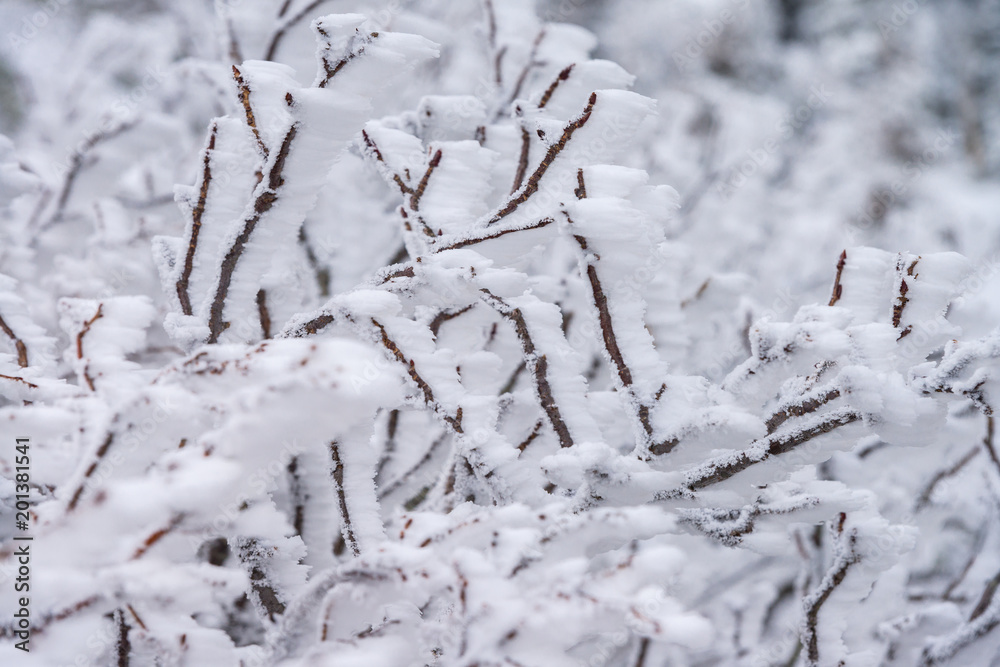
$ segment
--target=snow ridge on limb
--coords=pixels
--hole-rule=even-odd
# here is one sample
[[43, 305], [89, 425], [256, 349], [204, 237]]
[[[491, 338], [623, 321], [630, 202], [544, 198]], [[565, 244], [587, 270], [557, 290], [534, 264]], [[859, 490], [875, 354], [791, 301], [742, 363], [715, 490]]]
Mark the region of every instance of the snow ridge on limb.
[[[231, 340], [253, 342], [267, 336], [272, 322], [283, 323], [310, 294], [303, 277], [287, 270], [298, 263], [302, 222], [312, 206], [332, 164], [370, 114], [370, 95], [405, 72], [419, 59], [437, 54], [430, 43], [421, 37], [380, 33], [362, 37], [364, 17], [349, 15], [319, 19], [314, 24], [320, 43], [320, 70], [313, 88], [298, 87], [288, 67], [254, 60], [232, 69], [244, 120], [217, 119], [210, 130], [197, 188], [179, 194], [189, 219], [185, 241], [158, 238], [156, 245], [161, 278], [174, 294], [179, 312], [168, 317], [167, 330], [185, 346]], [[242, 187], [212, 187], [220, 178], [238, 180]], [[247, 153], [258, 158], [248, 162]]]

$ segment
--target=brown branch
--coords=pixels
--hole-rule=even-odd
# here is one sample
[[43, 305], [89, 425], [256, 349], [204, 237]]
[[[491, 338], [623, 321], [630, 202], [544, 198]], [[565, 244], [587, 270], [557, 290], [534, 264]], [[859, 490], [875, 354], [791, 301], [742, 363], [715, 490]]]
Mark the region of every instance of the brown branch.
[[987, 584], [976, 606], [973, 610], [967, 623], [962, 625], [950, 635], [924, 649], [921, 658], [920, 667], [928, 667], [948, 662], [952, 658], [971, 644], [993, 631], [1000, 623], [1000, 606], [994, 602], [995, 593], [1000, 584], [1000, 571]]
[[398, 426], [400, 411], [397, 409], [393, 409], [389, 413], [386, 425], [386, 438], [382, 453], [375, 474], [375, 482], [377, 487], [380, 483], [384, 469], [391, 457], [395, 452], [396, 445], [395, 438]]
[[38, 385], [19, 377], [0, 374], [0, 379], [4, 379], [21, 383], [26, 385], [32, 389], [37, 389]]
[[266, 161], [269, 154], [269, 150], [265, 144], [257, 126], [255, 115], [250, 100], [251, 90], [244, 79], [240, 70], [233, 64], [232, 69], [233, 76], [238, 88], [240, 102], [244, 110], [247, 124], [254, 136], [259, 149]]
[[86, 483], [96, 470], [101, 460], [105, 457], [113, 442], [114, 434], [109, 432], [104, 441], [95, 453], [94, 459], [86, 470], [82, 481], [72, 495], [70, 501], [67, 506], [67, 513], [73, 511], [76, 507], [85, 489]]
[[791, 417], [798, 417], [814, 412], [820, 407], [840, 397], [840, 391], [837, 389], [832, 389], [822, 395], [804, 399], [800, 403], [788, 406], [774, 413], [765, 421], [767, 435], [771, 435], [783, 424]]
[[442, 155], [442, 151], [438, 149], [429, 162], [427, 169], [424, 174], [416, 189], [411, 196], [409, 204], [410, 209], [415, 212], [419, 211], [419, 204], [428, 184], [430, 177], [441, 161]]
[[[484, 9], [487, 17], [488, 29], [488, 42], [491, 50], [496, 52], [496, 47], [497, 27], [495, 10], [491, 0], [484, 0]], [[494, 56], [494, 76], [497, 87], [502, 86], [502, 75], [500, 66], [504, 50]]]
[[441, 326], [446, 322], [458, 317], [467, 312], [473, 308], [473, 303], [460, 309], [451, 311], [443, 310], [436, 315], [429, 324], [429, 327], [436, 340]]
[[520, 443], [517, 448], [519, 452], [523, 453], [530, 444], [540, 435], [543, 424], [543, 420], [538, 420], [534, 427], [525, 440]]
[[577, 170], [577, 179], [578, 185], [576, 189], [574, 189], [574, 193], [577, 199], [584, 199], [587, 197], [587, 193], [583, 169], [581, 168]]
[[970, 614], [969, 623], [975, 620], [988, 610], [998, 587], [1000, 584], [1000, 572], [998, 572], [986, 585], [976, 606]]
[[76, 179], [83, 168], [85, 156], [98, 144], [116, 137], [134, 126], [138, 122], [133, 120], [125, 122], [107, 131], [99, 132], [87, 138], [71, 156], [69, 167], [64, 177], [63, 183], [52, 215], [43, 223], [39, 227], [38, 232], [42, 232], [50, 226], [61, 219], [73, 189]]
[[264, 339], [271, 339], [271, 320], [266, 301], [266, 291], [262, 288], [258, 290], [256, 297], [256, 302], [258, 309], [258, 315]]
[[117, 658], [117, 667], [129, 667], [129, 661], [131, 650], [131, 646], [128, 635], [131, 628], [125, 621], [123, 609], [119, 608], [113, 612], [113, 619], [117, 628], [117, 634], [115, 642], [115, 651]]
[[1000, 473], [1000, 459], [994, 445], [994, 419], [991, 415], [987, 415], [987, 430], [983, 442], [983, 444], [996, 468]]
[[132, 616], [144, 631], [148, 631], [148, 628], [131, 604], [126, 603], [126, 607]]
[[226, 29], [229, 42], [229, 55], [231, 62], [235, 65], [243, 62], [244, 60], [238, 38], [236, 34], [235, 27], [231, 18], [226, 18]]
[[842, 295], [843, 288], [841, 283], [842, 273], [846, 263], [847, 253], [845, 248], [841, 254], [837, 266], [837, 270], [831, 298], [828, 304], [829, 306], [833, 306], [838, 302]]
[[463, 433], [461, 422], [461, 409], [453, 416], [447, 414], [442, 406], [435, 400], [433, 392], [430, 386], [420, 375], [417, 371], [413, 360], [406, 357], [393, 340], [389, 336], [384, 326], [372, 317], [371, 323], [378, 329], [382, 346], [400, 363], [407, 368], [407, 373], [423, 394], [424, 402], [430, 407], [459, 434]]
[[537, 192], [542, 178], [552, 163], [565, 148], [575, 132], [586, 124], [590, 118], [597, 100], [597, 92], [591, 94], [582, 114], [568, 124], [564, 129], [559, 141], [549, 147], [541, 162], [521, 189], [511, 197], [508, 201], [486, 224], [490, 225], [513, 213], [521, 205]]
[[546, 29], [542, 28], [539, 32], [534, 41], [527, 62], [520, 73], [509, 98], [508, 105], [512, 103], [518, 98], [530, 72], [538, 63], [536, 59], [540, 45], [547, 33]]
[[[638, 422], [638, 426], [644, 434], [644, 444], [648, 448], [652, 445], [653, 427], [650, 418], [650, 406], [642, 402], [636, 394], [631, 370], [625, 360], [617, 339], [606, 294], [597, 271], [596, 262], [600, 260], [596, 254], [588, 253], [588, 244], [586, 238], [580, 235], [573, 235], [581, 250], [581, 263], [585, 264], [587, 277], [590, 287], [591, 301], [597, 313], [604, 347], [617, 372], [619, 390], [627, 395], [630, 416]], [[587, 194], [582, 170], [578, 170], [577, 175], [578, 183], [577, 196], [582, 199]], [[659, 443], [656, 450], [661, 454], [669, 453], [673, 446], [666, 443]], [[572, 219], [566, 214], [567, 221], [572, 225]], [[632, 405], [637, 406], [633, 412]]]
[[[308, 16], [327, 0], [315, 0], [305, 7], [293, 17], [283, 24], [272, 36], [271, 40], [266, 48], [263, 60], [268, 61], [273, 61], [276, 55], [278, 47], [289, 29]], [[284, 17], [290, 7], [291, 0], [286, 0], [284, 4], [279, 11], [278, 18]]]
[[21, 339], [17, 337], [13, 331], [0, 315], [0, 329], [13, 341], [18, 357], [18, 364], [20, 368], [25, 368], [29, 365], [26, 345]]
[[421, 459], [408, 470], [383, 488], [379, 490], [378, 497], [381, 500], [399, 489], [408, 481], [425, 465], [432, 460], [433, 456], [443, 443], [447, 440], [449, 433], [444, 432], [432, 442], [430, 446]]
[[724, 456], [720, 464], [710, 464], [703, 469], [704, 471], [689, 479], [686, 485], [687, 490], [694, 491], [724, 481], [755, 464], [765, 461], [771, 457], [786, 453], [798, 446], [814, 438], [860, 420], [862, 415], [850, 410], [843, 410], [829, 413], [824, 421], [806, 429], [781, 436], [770, 435], [751, 444], [750, 449], [764, 447], [763, 451], [757, 452], [746, 450], [734, 456]]
[[[103, 307], [103, 303], [99, 303], [96, 314], [89, 320], [83, 323], [83, 327], [76, 338], [77, 359], [83, 359], [83, 337], [87, 334], [94, 323], [103, 316], [102, 311]], [[89, 362], [84, 367], [82, 374], [85, 381], [91, 391], [96, 391], [95, 385], [93, 380], [89, 374]]]
[[977, 447], [973, 447], [970, 451], [965, 454], [960, 460], [950, 467], [937, 473], [927, 485], [918, 498], [915, 506], [918, 511], [929, 503], [935, 489], [940, 482], [959, 473], [969, 462], [979, 454], [981, 450]]
[[555, 222], [553, 218], [547, 217], [529, 225], [524, 227], [502, 229], [465, 238], [443, 246], [438, 247], [434, 252], [439, 252], [467, 247], [487, 241], [494, 240], [508, 234], [539, 229], [547, 226]]
[[268, 583], [269, 579], [265, 571], [266, 562], [272, 558], [272, 550], [262, 546], [256, 538], [236, 538], [236, 552], [241, 562], [249, 573], [251, 593], [257, 603], [256, 607], [265, 614], [272, 623], [285, 612], [286, 606], [279, 596], [276, 590]]
[[531, 141], [530, 134], [526, 128], [522, 126], [521, 131], [521, 149], [518, 164], [510, 194], [512, 195], [520, 189], [522, 185], [528, 168], [530, 148]]
[[813, 593], [805, 602], [805, 626], [803, 630], [803, 643], [806, 649], [808, 664], [812, 667], [819, 665], [818, 619], [821, 608], [836, 588], [842, 584], [851, 566], [859, 562], [860, 557], [855, 550], [857, 536], [853, 532], [848, 539], [849, 549], [848, 554], [840, 559], [828, 572], [818, 590]]
[[640, 641], [639, 650], [634, 667], [645, 667], [647, 653], [651, 642], [648, 637], [643, 637]]
[[321, 266], [310, 243], [304, 225], [299, 229], [299, 242], [305, 251], [307, 259], [315, 275], [321, 297], [329, 297], [330, 293], [330, 272], [328, 268]]
[[289, 474], [289, 493], [294, 503], [294, 509], [293, 528], [296, 535], [303, 536], [305, 506], [309, 499], [309, 495], [303, 489], [302, 481], [298, 473], [298, 465], [299, 461], [297, 456], [293, 456], [286, 467]]
[[289, 334], [289, 337], [302, 337], [308, 335], [314, 335], [324, 329], [335, 321], [334, 315], [328, 313], [324, 313], [299, 326], [296, 330]]
[[369, 153], [380, 163], [385, 166], [386, 170], [392, 174], [392, 178], [404, 196], [408, 194], [410, 195], [414, 194], [413, 189], [408, 186], [403, 180], [399, 174], [390, 170], [381, 152], [374, 141], [367, 132], [366, 130], [362, 130], [362, 138]]
[[575, 65], [576, 64], [571, 64], [565, 68], [564, 68], [543, 94], [537, 106], [540, 109], [544, 108], [551, 99], [554, 93], [560, 84], [568, 79]]
[[[365, 53], [366, 47], [380, 36], [378, 32], [372, 32], [363, 37], [355, 37], [354, 42], [360, 41], [360, 45], [352, 45], [351, 50], [347, 55], [332, 65], [327, 59], [325, 52], [322, 57], [322, 61], [326, 76], [316, 85], [320, 88], [325, 88], [334, 77], [349, 63], [358, 57]], [[319, 29], [320, 34], [329, 40], [329, 35], [321, 29]]]
[[178, 513], [173, 516], [166, 526], [157, 530], [150, 534], [136, 550], [131, 557], [131, 560], [135, 560], [141, 557], [153, 546], [180, 524], [184, 517], [183, 513]]
[[548, 380], [548, 369], [546, 356], [537, 353], [526, 322], [520, 309], [512, 307], [499, 297], [495, 296], [486, 287], [479, 290], [486, 296], [484, 300], [503, 317], [512, 323], [522, 347], [523, 357], [526, 367], [531, 373], [535, 381], [536, 395], [552, 426], [559, 439], [561, 447], [571, 447], [574, 443], [568, 428], [563, 420]]
[[194, 258], [212, 176], [211, 167], [211, 155], [214, 150], [218, 131], [218, 124], [213, 121], [207, 146], [203, 153], [203, 170], [198, 200], [192, 211], [192, 229], [181, 275], [176, 284], [176, 289], [183, 315], [192, 315], [192, 308], [188, 291], [190, 277], [193, 270]]
[[244, 221], [243, 228], [228, 250], [222, 262], [219, 280], [211, 307], [209, 320], [210, 336], [207, 343], [216, 343], [220, 335], [229, 326], [222, 319], [225, 302], [235, 269], [245, 247], [262, 216], [271, 209], [278, 198], [277, 192], [284, 183], [283, 172], [285, 164], [292, 142], [296, 136], [297, 126], [293, 124], [286, 134], [273, 166], [269, 169], [267, 187], [263, 188], [258, 187], [259, 192], [254, 203], [254, 213]]
[[[99, 595], [93, 595], [57, 612], [53, 613], [44, 614], [38, 622], [32, 625], [31, 631], [36, 635], [39, 635], [45, 632], [51, 624], [64, 620], [92, 606], [103, 598]], [[14, 625], [5, 625], [0, 627], [0, 637], [6, 638], [14, 636]]]
[[331, 475], [334, 485], [342, 520], [341, 532], [346, 543], [350, 548], [355, 557], [360, 556], [360, 552], [354, 532], [347, 504], [346, 493], [343, 483], [344, 479], [344, 468], [336, 441], [330, 441], [330, 452], [332, 464]]

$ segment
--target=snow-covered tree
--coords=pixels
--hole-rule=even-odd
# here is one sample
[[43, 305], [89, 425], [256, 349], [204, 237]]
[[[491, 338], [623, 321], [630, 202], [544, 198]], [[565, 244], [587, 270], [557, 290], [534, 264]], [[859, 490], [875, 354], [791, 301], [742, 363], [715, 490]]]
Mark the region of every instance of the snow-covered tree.
[[[8, 50], [0, 67], [0, 113], [12, 140], [0, 136], [0, 580], [0, 658], [8, 665], [630, 665], [988, 665], [999, 657], [1000, 469], [992, 415], [1000, 394], [1000, 330], [989, 306], [992, 241], [968, 258], [932, 243], [913, 253], [886, 211], [872, 224], [838, 218], [845, 203], [817, 212], [813, 229], [794, 216], [893, 171], [888, 161], [836, 179], [829, 146], [852, 135], [844, 98], [889, 77], [913, 100], [943, 95], [927, 64], [906, 64], [896, 39], [913, 12], [882, 26], [879, 2], [782, 2], [756, 13], [744, 3], [535, 3], [529, 0], [357, 2], [347, 9], [322, 1], [119, 2], [9, 4]], [[988, 103], [997, 81], [989, 68], [968, 68], [973, 108], [945, 113], [966, 123], [963, 155], [976, 171], [950, 177], [975, 196], [970, 217], [941, 225], [968, 247], [995, 171]], [[670, 72], [632, 91], [636, 78], [610, 60], [594, 59], [595, 34], [569, 21], [588, 22], [626, 62], [673, 25], [657, 57]], [[968, 2], [953, 29], [978, 34], [996, 5]], [[791, 59], [775, 100], [742, 85], [774, 76], [779, 55]], [[758, 166], [750, 175], [721, 165], [741, 150]], [[759, 127], [789, 105], [792, 119], [772, 136]], [[919, 172], [940, 183], [949, 164], [934, 159]], [[876, 77], [856, 58], [886, 51]], [[25, 548], [31, 551], [28, 587], [17, 585]], [[710, 37], [681, 34], [693, 15]], [[987, 37], [969, 53], [994, 53]], [[819, 70], [831, 77], [796, 88]], [[683, 196], [659, 178], [676, 177]], [[29, 630], [14, 614], [29, 608]]]

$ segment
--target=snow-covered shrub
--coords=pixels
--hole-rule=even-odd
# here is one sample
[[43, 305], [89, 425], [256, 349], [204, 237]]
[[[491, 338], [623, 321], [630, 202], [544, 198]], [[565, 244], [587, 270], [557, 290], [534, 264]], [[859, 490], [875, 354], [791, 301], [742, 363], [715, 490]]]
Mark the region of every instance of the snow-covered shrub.
[[[0, 146], [4, 244], [0, 252], [0, 405], [3, 520], [0, 655], [7, 664], [24, 662], [14, 589], [24, 534], [31, 534], [30, 659], [45, 665], [767, 665], [986, 664], [998, 654], [997, 455], [992, 432], [1000, 333], [967, 340], [948, 316], [980, 270], [954, 252], [909, 253], [851, 246], [825, 263], [829, 296], [817, 305], [783, 297], [764, 317], [742, 322], [746, 277], [704, 266], [678, 218], [680, 196], [636, 166], [657, 105], [630, 89], [634, 78], [612, 61], [590, 59], [594, 37], [578, 26], [539, 20], [530, 1], [370, 6], [367, 13], [318, 16], [319, 3], [219, 2], [217, 49], [197, 43], [134, 104], [102, 116], [60, 169], [39, 147]], [[192, 2], [146, 9], [147, 30], [183, 38], [204, 30], [205, 8]], [[122, 71], [158, 73], [159, 55], [136, 34], [134, 62], [116, 62]], [[84, 56], [117, 27], [99, 11], [90, 21]], [[30, 438], [30, 482], [18, 477], [16, 438]], [[159, 187], [176, 171], [190, 184], [174, 188], [175, 214]], [[27, 529], [15, 523], [18, 493], [32, 504]], [[113, 98], [115, 75], [87, 84]], [[305, 49], [307, 27], [318, 45], [315, 57]]]

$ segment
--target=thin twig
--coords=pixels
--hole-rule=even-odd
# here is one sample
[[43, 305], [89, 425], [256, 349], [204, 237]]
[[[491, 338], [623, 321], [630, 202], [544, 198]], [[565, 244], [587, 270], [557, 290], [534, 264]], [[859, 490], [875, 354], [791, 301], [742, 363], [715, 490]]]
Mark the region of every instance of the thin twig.
[[258, 309], [258, 315], [264, 339], [271, 339], [271, 320], [266, 299], [266, 291], [262, 288], [258, 290], [256, 297], [256, 302]]
[[852, 410], [842, 410], [829, 413], [824, 420], [811, 427], [785, 435], [770, 435], [753, 443], [749, 449], [734, 455], [722, 457], [717, 463], [711, 462], [687, 480], [686, 488], [693, 491], [724, 481], [754, 465], [775, 456], [789, 452], [796, 447], [817, 437], [835, 430], [841, 427], [861, 420], [861, 415]]
[[131, 650], [131, 645], [129, 639], [129, 632], [131, 628], [125, 621], [124, 613], [122, 609], [118, 607], [113, 614], [113, 618], [117, 629], [117, 634], [115, 644], [115, 651], [117, 658], [117, 667], [129, 667], [129, 661]]
[[0, 330], [13, 341], [18, 357], [18, 364], [20, 368], [25, 368], [29, 365], [26, 345], [13, 331], [0, 315]]
[[180, 524], [184, 517], [183, 513], [177, 513], [171, 519], [165, 527], [158, 529], [149, 535], [131, 556], [131, 560], [135, 560], [141, 557], [158, 542]]
[[[271, 40], [265, 50], [264, 61], [273, 61], [276, 55], [278, 47], [289, 29], [311, 14], [321, 5], [328, 0], [315, 0], [305, 7], [293, 17], [281, 25], [272, 36]], [[278, 18], [284, 17], [288, 10], [292, 0], [286, 0], [284, 4], [279, 11]]]
[[521, 309], [510, 306], [508, 303], [485, 288], [480, 290], [485, 296], [485, 301], [503, 317], [512, 323], [522, 347], [524, 363], [534, 378], [537, 397], [550, 423], [558, 437], [562, 447], [571, 447], [574, 443], [572, 437], [555, 400], [548, 377], [548, 364], [545, 354], [538, 354]]
[[851, 566], [859, 562], [860, 557], [855, 550], [857, 535], [853, 532], [847, 539], [849, 547], [847, 554], [838, 559], [827, 573], [817, 590], [804, 601], [805, 613], [805, 620], [802, 643], [806, 646], [807, 664], [811, 667], [817, 667], [820, 663], [818, 629], [818, 619], [821, 608], [836, 588], [842, 584]]
[[220, 275], [213, 301], [210, 307], [209, 327], [210, 331], [208, 343], [216, 343], [220, 335], [228, 326], [222, 319], [225, 302], [236, 267], [246, 245], [263, 215], [269, 211], [277, 200], [280, 187], [284, 184], [283, 171], [290, 148], [297, 131], [297, 124], [293, 124], [286, 133], [275, 162], [269, 170], [266, 188], [258, 185], [258, 193], [254, 202], [254, 213], [244, 220], [243, 227], [227, 251], [220, 268]]
[[360, 550], [354, 532], [347, 503], [346, 492], [344, 488], [344, 466], [342, 462], [337, 442], [332, 440], [329, 446], [332, 465], [331, 474], [342, 520], [341, 531], [345, 541], [355, 556], [360, 556]]
[[582, 114], [567, 124], [558, 142], [551, 145], [538, 166], [518, 192], [511, 196], [503, 207], [490, 218], [486, 225], [492, 225], [512, 213], [538, 191], [541, 180], [553, 162], [565, 148], [575, 132], [587, 124], [590, 118], [597, 100], [597, 92], [591, 94]]
[[198, 200], [192, 211], [192, 225], [183, 267], [181, 274], [176, 283], [176, 290], [183, 314], [192, 315], [192, 308], [188, 291], [190, 277], [193, 270], [195, 255], [203, 217], [207, 201], [209, 189], [212, 180], [211, 159], [215, 146], [218, 130], [218, 122], [213, 122], [210, 130], [208, 143], [203, 153], [203, 168]]
[[251, 89], [244, 79], [239, 68], [233, 65], [232, 70], [234, 80], [238, 88], [240, 102], [244, 110], [246, 121], [254, 136], [258, 147], [265, 161], [269, 154], [269, 149], [265, 144], [256, 123], [256, 118], [250, 101]]

